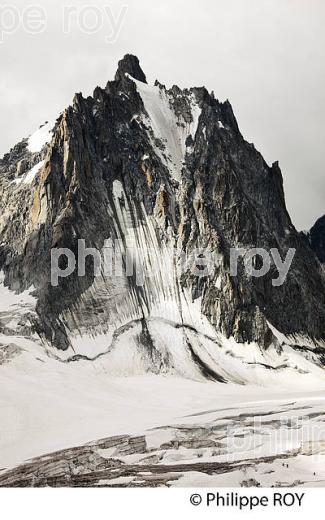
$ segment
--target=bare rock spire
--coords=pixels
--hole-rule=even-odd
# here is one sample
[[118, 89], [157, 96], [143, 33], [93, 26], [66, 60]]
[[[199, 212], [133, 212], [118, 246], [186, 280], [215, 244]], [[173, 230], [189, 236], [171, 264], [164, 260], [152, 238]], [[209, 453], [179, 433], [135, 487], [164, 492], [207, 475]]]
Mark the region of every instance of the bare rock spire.
[[119, 61], [117, 71], [115, 76], [115, 80], [118, 81], [123, 80], [126, 73], [130, 74], [133, 78], [142, 82], [147, 83], [146, 77], [140, 66], [138, 58], [135, 56], [130, 54], [126, 54], [123, 59]]

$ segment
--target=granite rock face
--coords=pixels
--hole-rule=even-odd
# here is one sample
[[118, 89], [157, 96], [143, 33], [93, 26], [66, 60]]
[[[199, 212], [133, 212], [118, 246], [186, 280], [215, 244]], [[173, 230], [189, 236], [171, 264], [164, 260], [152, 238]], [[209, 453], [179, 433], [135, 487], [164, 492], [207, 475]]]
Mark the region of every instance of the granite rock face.
[[320, 262], [324, 264], [325, 262], [325, 215], [319, 218], [311, 229], [309, 233], [309, 238], [311, 247], [316, 254]]
[[[255, 342], [266, 350], [270, 345], [281, 348], [278, 332], [287, 337], [303, 337], [319, 349], [325, 338], [325, 278], [321, 264], [324, 260], [323, 224], [321, 219], [312, 230], [310, 243], [297, 232], [286, 209], [282, 176], [278, 163], [268, 166], [259, 152], [242, 137], [229, 101], [220, 102], [204, 88], [179, 89], [176, 85], [169, 89], [157, 81], [153, 87], [149, 85], [136, 57], [127, 54], [119, 63], [115, 79], [104, 88], [97, 87], [92, 97], [85, 98], [79, 93], [49, 130], [47, 139], [40, 139], [38, 148], [25, 138], [0, 161], [0, 267], [4, 272], [6, 285], [18, 292], [34, 287], [38, 300], [33, 328], [47, 343], [58, 350], [91, 357], [109, 350], [118, 351], [120, 342], [128, 336], [126, 357], [134, 350], [147, 359], [151, 370], [159, 373], [175, 362], [166, 344], [176, 341], [202, 370], [218, 380], [218, 375], [209, 365], [208, 357], [202, 355], [205, 340], [215, 341], [218, 334], [241, 343]], [[108, 238], [114, 242], [114, 254], [135, 265], [139, 254], [147, 266], [153, 257], [157, 268], [139, 285], [135, 275], [96, 276], [94, 260], [87, 256], [85, 276], [72, 275], [61, 279], [55, 288], [51, 283], [51, 249], [68, 247], [78, 258], [78, 241], [83, 238], [87, 247], [102, 251]], [[240, 258], [237, 276], [230, 275], [230, 248], [276, 248], [283, 260], [291, 247], [297, 250], [284, 285], [274, 286], [271, 282], [278, 276], [274, 264], [264, 277], [248, 277]], [[204, 277], [193, 274], [194, 260], [181, 269], [179, 259], [172, 251], [182, 252], [188, 258], [200, 248], [205, 248], [217, 255], [218, 261], [213, 270]]]

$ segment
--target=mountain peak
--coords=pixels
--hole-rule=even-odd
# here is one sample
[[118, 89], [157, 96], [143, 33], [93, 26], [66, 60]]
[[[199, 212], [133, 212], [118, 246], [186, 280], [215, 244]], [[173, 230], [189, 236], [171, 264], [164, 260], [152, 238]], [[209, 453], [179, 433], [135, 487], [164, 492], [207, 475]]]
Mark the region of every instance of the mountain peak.
[[139, 59], [135, 56], [131, 54], [126, 54], [118, 63], [118, 67], [117, 71], [115, 75], [115, 81], [119, 81], [123, 79], [126, 73], [130, 74], [133, 78], [142, 82], [147, 83], [146, 77], [139, 64]]

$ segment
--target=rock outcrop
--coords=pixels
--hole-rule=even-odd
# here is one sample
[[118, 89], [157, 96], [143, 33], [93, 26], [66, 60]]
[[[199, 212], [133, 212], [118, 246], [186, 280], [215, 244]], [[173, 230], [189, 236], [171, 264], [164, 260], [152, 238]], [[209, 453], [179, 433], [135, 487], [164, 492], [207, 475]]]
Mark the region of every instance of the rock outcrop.
[[321, 263], [325, 264], [325, 215], [319, 218], [311, 229], [309, 233], [310, 244], [316, 255]]

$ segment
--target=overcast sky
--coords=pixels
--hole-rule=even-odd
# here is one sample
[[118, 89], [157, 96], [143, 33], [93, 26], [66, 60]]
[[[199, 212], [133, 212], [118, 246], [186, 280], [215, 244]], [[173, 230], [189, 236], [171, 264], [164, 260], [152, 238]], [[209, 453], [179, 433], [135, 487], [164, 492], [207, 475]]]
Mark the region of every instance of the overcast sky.
[[[284, 176], [287, 205], [295, 225], [300, 229], [308, 229], [325, 211], [325, 177], [324, 172], [325, 130], [325, 0], [159, 0], [91, 0], [43, 0], [39, 3], [46, 12], [40, 19], [38, 13], [23, 10], [38, 3], [24, 0], [6, 0], [4, 4], [14, 7], [11, 11], [0, 11], [0, 155], [46, 120], [56, 115], [70, 103], [76, 91], [89, 95], [97, 84], [103, 86], [114, 76], [118, 60], [127, 52], [137, 55], [150, 83], [157, 78], [168, 86], [205, 86], [221, 100], [230, 99], [243, 135], [261, 151], [269, 164], [278, 159]], [[63, 6], [75, 6], [75, 11], [66, 11]]]

